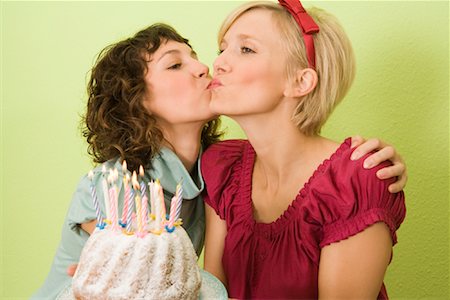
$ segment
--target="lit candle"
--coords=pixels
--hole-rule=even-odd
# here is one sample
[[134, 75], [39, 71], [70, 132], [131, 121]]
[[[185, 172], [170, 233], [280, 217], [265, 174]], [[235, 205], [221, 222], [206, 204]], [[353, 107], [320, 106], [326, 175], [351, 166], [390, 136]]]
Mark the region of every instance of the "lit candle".
[[176, 188], [176, 192], [172, 198], [171, 201], [170, 213], [169, 220], [168, 224], [166, 228], [169, 232], [173, 231], [174, 224], [178, 219], [181, 211], [182, 197], [182, 187], [180, 183], [179, 183]]
[[130, 178], [128, 174], [125, 174], [125, 176], [123, 176], [124, 193], [123, 206], [121, 221], [121, 225], [124, 227], [126, 226], [128, 219], [127, 221], [127, 216], [129, 208], [129, 206], [131, 195], [130, 187], [129, 182], [130, 184]]
[[141, 194], [142, 204], [142, 218], [143, 226], [145, 227], [146, 223], [147, 225], [148, 213], [148, 200], [146, 188], [146, 185], [144, 181], [144, 170], [142, 166], [140, 166], [139, 171], [140, 176], [141, 180], [140, 185]]
[[135, 191], [135, 197], [136, 213], [137, 227], [137, 235], [142, 237], [143, 233], [143, 226], [141, 218], [141, 200], [139, 190], [140, 190], [140, 186], [137, 180], [137, 177], [136, 172], [133, 172], [132, 179], [132, 184], [133, 188]]
[[113, 230], [117, 230], [119, 228], [118, 225], [118, 192], [116, 184], [116, 181], [118, 177], [118, 173], [116, 168], [114, 171], [110, 169], [110, 176], [108, 177], [108, 181], [110, 184], [109, 196], [110, 198], [110, 219], [112, 227]]
[[163, 223], [165, 220], [165, 208], [164, 199], [161, 186], [158, 179], [154, 184], [155, 190], [155, 227], [155, 233], [161, 233], [163, 227]]
[[124, 174], [128, 173], [126, 160], [123, 160], [122, 166], [122, 170], [123, 174]]
[[182, 186], [180, 183], [177, 185], [176, 192], [176, 199], [177, 197], [176, 206], [176, 212], [174, 220], [175, 223], [177, 221], [179, 217], [181, 212], [182, 202], [183, 200], [182, 195], [183, 191]]
[[103, 194], [105, 206], [106, 218], [108, 222], [110, 219], [110, 204], [108, 188], [106, 177], [106, 168], [104, 164], [102, 167], [102, 177], [103, 175], [102, 184]]
[[150, 181], [148, 185], [149, 185], [150, 197], [150, 209], [151, 207], [150, 217], [153, 219], [155, 219], [155, 203], [156, 195], [155, 190], [156, 192], [155, 185], [154, 181]]
[[134, 192], [131, 188], [129, 199], [128, 197], [129, 204], [127, 213], [126, 224], [126, 230], [129, 234], [132, 230], [132, 223], [133, 203]]
[[158, 195], [159, 193], [158, 199], [161, 204], [161, 210], [160, 215], [161, 213], [161, 218], [163, 219], [163, 223], [161, 224], [161, 228], [163, 228], [163, 226], [166, 220], [166, 213], [165, 200], [162, 186], [159, 183], [159, 179], [158, 182]]
[[122, 173], [124, 174], [123, 178], [124, 194], [123, 204], [122, 215], [120, 223], [123, 227], [125, 227], [127, 223], [127, 215], [129, 207], [129, 201], [128, 199], [131, 195], [129, 183], [130, 182], [130, 178], [127, 171], [127, 165], [125, 159], [122, 164]]
[[172, 232], [174, 228], [175, 215], [176, 207], [176, 195], [174, 195], [171, 200], [170, 213], [168, 224], [167, 223], [166, 229], [168, 232]]
[[119, 179], [119, 174], [117, 169], [114, 169], [113, 183], [114, 197], [114, 203], [115, 223], [115, 228], [118, 229], [120, 228], [119, 219], [119, 212], [118, 208], [119, 202], [119, 187], [117, 183], [118, 183]]
[[127, 184], [126, 180], [126, 176], [124, 175], [122, 180], [124, 189], [124, 193], [122, 211], [121, 216], [119, 219], [119, 225], [125, 228], [126, 224], [126, 218], [128, 207], [128, 203], [127, 199], [129, 195], [130, 192], [128, 191], [126, 186]]
[[148, 198], [144, 193], [144, 195], [141, 199], [142, 206], [141, 210], [142, 209], [141, 213], [142, 223], [144, 227], [144, 229], [148, 222]]
[[96, 189], [93, 180], [93, 175], [94, 177], [92, 170], [91, 170], [88, 175], [89, 180], [90, 178], [91, 183], [90, 187], [91, 189], [91, 193], [94, 206], [96, 211], [97, 227], [101, 228], [102, 230], [103, 223], [102, 216], [100, 210], [98, 201], [97, 196]]

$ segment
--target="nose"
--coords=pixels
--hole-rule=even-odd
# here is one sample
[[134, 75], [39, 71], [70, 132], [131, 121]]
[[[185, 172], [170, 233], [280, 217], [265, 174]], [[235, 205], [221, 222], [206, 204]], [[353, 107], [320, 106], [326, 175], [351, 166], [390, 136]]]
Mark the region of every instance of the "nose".
[[206, 65], [200, 62], [198, 62], [198, 65], [196, 71], [196, 76], [200, 78], [207, 77], [209, 76], [209, 67]]
[[226, 60], [225, 51], [219, 54], [219, 55], [215, 60], [213, 64], [214, 71], [214, 75], [222, 74], [229, 71], [230, 67], [227, 63]]

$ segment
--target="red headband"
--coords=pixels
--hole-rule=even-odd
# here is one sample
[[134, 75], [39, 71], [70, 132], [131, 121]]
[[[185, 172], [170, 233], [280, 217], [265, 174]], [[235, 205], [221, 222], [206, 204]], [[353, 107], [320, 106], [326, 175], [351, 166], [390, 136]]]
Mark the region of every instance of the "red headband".
[[313, 34], [319, 32], [319, 27], [312, 18], [306, 11], [303, 7], [300, 1], [296, 0], [278, 0], [279, 4], [288, 10], [295, 19], [297, 23], [302, 31], [304, 41], [308, 60], [309, 67], [315, 69], [315, 51], [314, 47]]

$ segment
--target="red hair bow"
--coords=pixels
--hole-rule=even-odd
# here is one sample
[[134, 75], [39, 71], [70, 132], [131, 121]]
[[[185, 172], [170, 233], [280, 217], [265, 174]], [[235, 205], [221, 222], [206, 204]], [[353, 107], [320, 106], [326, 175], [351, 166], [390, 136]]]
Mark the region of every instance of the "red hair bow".
[[313, 34], [319, 32], [319, 27], [312, 18], [306, 11], [303, 7], [300, 1], [296, 0], [278, 0], [279, 4], [288, 10], [295, 19], [297, 23], [302, 31], [304, 41], [308, 60], [309, 67], [315, 69], [315, 51], [314, 47]]

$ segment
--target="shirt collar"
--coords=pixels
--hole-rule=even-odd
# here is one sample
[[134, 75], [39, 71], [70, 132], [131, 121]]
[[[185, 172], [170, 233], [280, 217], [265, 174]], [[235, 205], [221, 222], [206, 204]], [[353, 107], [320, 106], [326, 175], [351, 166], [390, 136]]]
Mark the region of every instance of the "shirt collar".
[[163, 189], [171, 193], [175, 194], [176, 185], [180, 182], [182, 182], [183, 194], [183, 199], [188, 200], [194, 199], [201, 194], [204, 188], [204, 183], [200, 169], [200, 161], [201, 151], [195, 167], [197, 169], [192, 178], [181, 161], [175, 153], [164, 146], [157, 155], [152, 159], [152, 169], [146, 172], [150, 178], [159, 180]]

